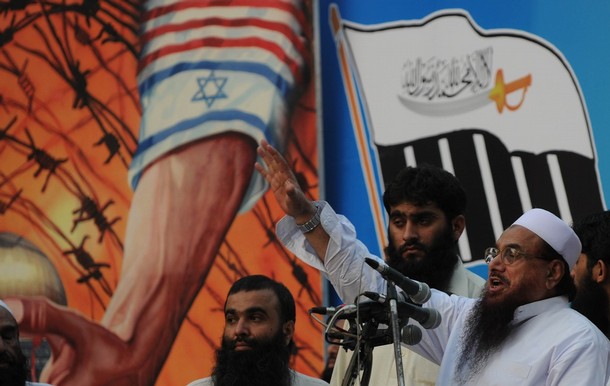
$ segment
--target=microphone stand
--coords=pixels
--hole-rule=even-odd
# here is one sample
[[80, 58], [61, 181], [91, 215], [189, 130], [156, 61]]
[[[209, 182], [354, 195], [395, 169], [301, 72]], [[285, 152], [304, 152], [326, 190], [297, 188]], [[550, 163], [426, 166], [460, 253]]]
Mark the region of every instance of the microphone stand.
[[388, 280], [387, 283], [387, 295], [386, 301], [389, 300], [390, 310], [390, 323], [392, 331], [394, 351], [396, 369], [398, 386], [405, 386], [404, 373], [401, 350], [401, 336], [399, 328], [397, 296], [397, 292], [394, 283]]
[[[395, 285], [391, 281], [387, 281], [388, 288], [384, 304], [378, 303], [374, 303], [376, 306], [366, 311], [368, 321], [363, 324], [361, 334], [357, 333], [358, 328], [360, 321], [355, 321], [355, 324], [350, 327], [350, 330], [360, 337], [355, 341], [349, 339], [343, 347], [354, 351], [345, 373], [341, 386], [353, 386], [361, 370], [362, 374], [360, 381], [360, 386], [368, 386], [372, 370], [373, 348], [379, 346], [393, 343], [397, 375], [398, 386], [405, 386], [404, 373], [401, 351], [401, 340], [400, 325], [398, 307], [398, 297]], [[379, 323], [387, 323], [390, 329], [379, 330]], [[388, 333], [391, 328], [391, 335]]]
[[355, 343], [356, 345], [353, 349], [353, 354], [345, 373], [341, 386], [353, 386], [358, 378], [358, 374], [362, 370], [363, 374], [360, 380], [360, 386], [368, 386], [372, 369], [373, 349], [377, 345], [373, 339], [375, 334], [377, 333], [378, 323], [373, 320], [365, 324], [362, 329], [362, 338]]

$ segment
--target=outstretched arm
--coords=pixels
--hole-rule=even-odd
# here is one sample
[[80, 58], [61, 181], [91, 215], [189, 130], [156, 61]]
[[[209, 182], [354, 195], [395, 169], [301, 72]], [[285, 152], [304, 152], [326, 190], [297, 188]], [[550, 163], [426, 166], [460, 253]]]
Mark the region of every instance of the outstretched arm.
[[[344, 302], [351, 303], [363, 291], [385, 292], [385, 282], [377, 272], [364, 263], [364, 257], [379, 258], [371, 254], [363, 243], [358, 240], [354, 226], [344, 217], [336, 214], [330, 206], [321, 202], [314, 203], [305, 196], [288, 164], [279, 152], [265, 141], [261, 141], [258, 152], [266, 167], [257, 163], [255, 167], [269, 183], [277, 201], [288, 217], [281, 220], [276, 229], [280, 241], [300, 259], [324, 272]], [[311, 231], [304, 233], [294, 227], [309, 221], [316, 212], [316, 204], [323, 206], [321, 214], [321, 224]]]
[[[258, 162], [255, 166], [256, 170], [266, 179], [270, 186], [278, 203], [287, 215], [293, 217], [297, 225], [303, 224], [310, 220], [315, 214], [317, 210], [315, 203], [308, 199], [300, 187], [296, 178], [283, 156], [272, 146], [267, 141], [263, 140], [257, 150], [258, 154], [264, 162], [266, 168]], [[324, 262], [326, 255], [329, 242], [329, 235], [321, 225], [311, 231], [304, 234], [306, 238], [322, 262]]]
[[[239, 208], [253, 171], [256, 144], [251, 138], [231, 133], [227, 133], [187, 145], [154, 163], [144, 174], [133, 199], [128, 225], [121, 278], [101, 323], [97, 323], [68, 308], [58, 306], [44, 299], [21, 298], [12, 300], [9, 306], [20, 311], [18, 320], [25, 335], [47, 335], [53, 352], [52, 362], [47, 365], [41, 379], [56, 386], [150, 386], [154, 384], [180, 328], [181, 323], [208, 275], [219, 247]], [[226, 152], [227, 147], [235, 152]]]

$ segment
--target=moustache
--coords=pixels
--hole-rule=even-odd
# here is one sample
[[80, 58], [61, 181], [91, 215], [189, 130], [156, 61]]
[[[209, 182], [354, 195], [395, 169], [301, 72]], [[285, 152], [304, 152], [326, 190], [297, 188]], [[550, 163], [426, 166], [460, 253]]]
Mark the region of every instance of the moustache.
[[236, 347], [238, 343], [244, 343], [253, 348], [256, 347], [258, 342], [255, 339], [246, 337], [239, 336], [233, 340], [227, 342], [227, 345], [229, 349], [234, 350]]
[[495, 280], [499, 281], [504, 284], [508, 284], [509, 282], [508, 277], [507, 279], [504, 275], [497, 273], [493, 273], [493, 272], [489, 275], [488, 280], [490, 282]]
[[401, 255], [408, 249], [416, 249], [421, 250], [425, 252], [427, 250], [426, 246], [419, 242], [415, 241], [411, 242], [406, 242], [399, 247], [398, 251]]

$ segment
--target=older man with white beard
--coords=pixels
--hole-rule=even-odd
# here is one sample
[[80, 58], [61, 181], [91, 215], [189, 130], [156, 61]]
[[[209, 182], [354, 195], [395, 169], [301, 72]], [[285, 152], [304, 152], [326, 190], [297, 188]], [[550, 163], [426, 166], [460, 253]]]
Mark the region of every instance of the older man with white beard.
[[532, 209], [524, 214], [505, 230], [494, 247], [486, 249], [485, 258], [489, 265], [489, 277], [483, 296], [478, 301], [434, 294], [426, 306], [440, 310], [444, 320], [439, 329], [427, 331], [421, 345], [413, 348], [441, 362], [441, 374], [438, 384], [499, 385], [605, 385], [610, 376], [610, 343], [590, 321], [569, 307], [569, 300], [574, 296], [574, 285], [570, 277], [570, 270], [577, 260], [581, 246], [577, 236], [567, 224], [551, 213], [542, 209]]

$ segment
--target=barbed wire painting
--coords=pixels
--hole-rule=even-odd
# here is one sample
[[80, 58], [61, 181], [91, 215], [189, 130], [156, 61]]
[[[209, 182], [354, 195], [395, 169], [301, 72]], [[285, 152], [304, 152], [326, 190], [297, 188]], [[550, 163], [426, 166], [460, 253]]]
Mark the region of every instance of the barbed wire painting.
[[[298, 309], [296, 370], [315, 375], [324, 367], [321, 328], [309, 319], [307, 309], [322, 302], [320, 275], [287, 252], [275, 238], [274, 227], [283, 212], [264, 194], [248, 212], [228, 214], [229, 224], [217, 230], [222, 237], [217, 245], [201, 237], [190, 251], [163, 249], [166, 256], [159, 260], [133, 251], [146, 244], [164, 244], [145, 229], [167, 236], [172, 232], [146, 222], [133, 209], [135, 197], [146, 204], [146, 212], [165, 213], [175, 222], [215, 223], [216, 213], [176, 212], [158, 202], [137, 197], [128, 181], [129, 167], [138, 150], [139, 130], [143, 113], [137, 77], [141, 44], [140, 27], [144, 4], [133, 1], [0, 1], [0, 232], [7, 237], [0, 250], [0, 298], [15, 297], [23, 304], [22, 328], [26, 336], [33, 337], [35, 345], [48, 341], [54, 354], [39, 378], [55, 385], [182, 385], [210, 373], [222, 331], [224, 298], [232, 281], [247, 274], [262, 273], [284, 282], [294, 294]], [[292, 113], [286, 138], [286, 152], [306, 192], [314, 199], [318, 194], [315, 97], [311, 81], [291, 108]], [[203, 251], [215, 255], [210, 261], [190, 263]], [[126, 352], [148, 364], [141, 367], [135, 360], [122, 362]], [[19, 258], [27, 251], [36, 250], [35, 258]], [[15, 271], [18, 261], [27, 262], [25, 271]], [[197, 277], [189, 277], [193, 264], [199, 266]], [[188, 208], [191, 202], [176, 196], [182, 207]], [[44, 323], [34, 317], [39, 310], [46, 315]], [[169, 160], [182, 151], [182, 147], [161, 160]], [[82, 344], [70, 338], [77, 333], [83, 336]], [[237, 136], [253, 148], [257, 144]], [[161, 335], [157, 344], [153, 333]]]

